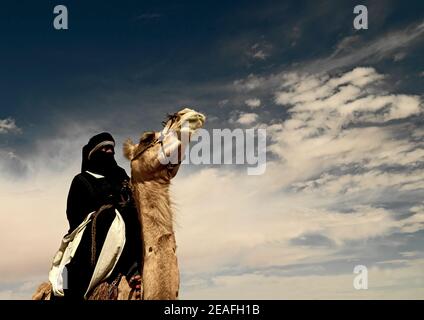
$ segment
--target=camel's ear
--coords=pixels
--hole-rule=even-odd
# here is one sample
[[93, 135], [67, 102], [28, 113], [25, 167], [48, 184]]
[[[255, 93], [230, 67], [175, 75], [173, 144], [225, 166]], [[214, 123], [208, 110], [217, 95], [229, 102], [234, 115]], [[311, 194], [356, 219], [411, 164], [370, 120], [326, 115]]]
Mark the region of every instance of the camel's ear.
[[124, 143], [123, 146], [123, 153], [126, 158], [130, 160], [132, 160], [133, 156], [134, 156], [134, 152], [138, 145], [134, 145], [134, 144], [131, 139], [128, 138]]

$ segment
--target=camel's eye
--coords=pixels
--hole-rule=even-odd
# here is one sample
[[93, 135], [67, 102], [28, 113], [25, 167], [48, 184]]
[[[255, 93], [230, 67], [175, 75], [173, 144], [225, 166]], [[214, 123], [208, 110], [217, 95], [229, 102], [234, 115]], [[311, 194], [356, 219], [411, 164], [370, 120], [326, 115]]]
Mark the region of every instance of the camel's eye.
[[177, 113], [173, 114], [168, 114], [165, 120], [161, 122], [164, 127], [168, 124], [169, 121], [174, 122], [179, 119], [180, 115]]
[[147, 131], [149, 132], [144, 132], [140, 139], [140, 144], [147, 144], [153, 141], [155, 137], [155, 132]]

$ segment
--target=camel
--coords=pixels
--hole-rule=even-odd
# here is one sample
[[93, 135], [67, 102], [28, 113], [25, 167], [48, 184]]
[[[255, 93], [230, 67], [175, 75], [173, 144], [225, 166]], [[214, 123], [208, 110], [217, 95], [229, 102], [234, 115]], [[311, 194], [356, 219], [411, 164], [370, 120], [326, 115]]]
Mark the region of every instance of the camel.
[[[170, 189], [171, 179], [175, 177], [178, 171], [186, 149], [193, 133], [204, 125], [205, 119], [204, 115], [189, 108], [185, 108], [170, 116], [163, 122], [164, 128], [161, 132], [144, 132], [136, 145], [129, 138], [124, 144], [123, 150], [125, 157], [131, 161], [131, 185], [142, 228], [143, 246], [142, 288], [141, 300], [178, 300], [180, 280], [176, 250], [176, 244], [174, 228], [174, 217], [170, 195]], [[51, 293], [51, 285], [47, 283], [42, 283], [33, 296], [33, 300], [49, 300]], [[118, 287], [118, 300], [125, 300], [132, 299], [131, 289], [123, 276]], [[98, 299], [95, 295], [91, 299]]]

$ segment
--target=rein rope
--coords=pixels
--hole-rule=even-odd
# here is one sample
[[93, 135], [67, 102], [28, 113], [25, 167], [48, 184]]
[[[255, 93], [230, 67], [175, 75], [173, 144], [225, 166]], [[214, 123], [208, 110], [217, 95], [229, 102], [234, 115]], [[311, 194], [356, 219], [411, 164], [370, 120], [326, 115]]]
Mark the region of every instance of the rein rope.
[[91, 266], [94, 268], [96, 264], [97, 245], [96, 241], [97, 229], [97, 219], [100, 214], [105, 211], [114, 207], [110, 204], [106, 205], [102, 205], [93, 215], [93, 218], [91, 228]]

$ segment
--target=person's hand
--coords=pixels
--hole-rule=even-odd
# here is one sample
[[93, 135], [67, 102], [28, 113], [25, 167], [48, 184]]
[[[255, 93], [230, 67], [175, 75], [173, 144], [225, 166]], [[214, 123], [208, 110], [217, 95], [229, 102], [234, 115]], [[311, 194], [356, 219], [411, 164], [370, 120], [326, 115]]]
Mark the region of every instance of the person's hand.
[[133, 291], [133, 299], [138, 300], [142, 299], [141, 298], [141, 276], [139, 275], [135, 275], [133, 276], [132, 276], [129, 282], [129, 285]]

